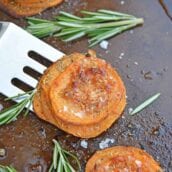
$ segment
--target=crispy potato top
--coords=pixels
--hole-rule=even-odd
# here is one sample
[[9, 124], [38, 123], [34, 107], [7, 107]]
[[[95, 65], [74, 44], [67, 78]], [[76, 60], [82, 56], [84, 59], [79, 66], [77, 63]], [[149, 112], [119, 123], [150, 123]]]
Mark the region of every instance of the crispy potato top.
[[104, 60], [93, 57], [85, 57], [71, 64], [65, 71], [61, 73], [62, 74], [56, 78], [51, 88], [50, 93], [50, 97], [51, 103], [55, 113], [62, 119], [69, 122], [79, 124], [89, 124], [96, 123], [104, 119], [108, 114], [119, 102], [122, 96], [123, 90], [123, 86], [119, 76], [115, 70], [108, 64]]
[[0, 9], [4, 10], [6, 12], [11, 15], [15, 17], [19, 17], [30, 16], [38, 13], [43, 11], [44, 10], [48, 8], [56, 5], [62, 2], [64, 0], [0, 0]]
[[159, 165], [149, 154], [142, 150], [137, 148], [131, 147], [117, 146], [115, 147], [110, 148], [100, 151], [96, 152], [90, 159], [87, 164], [86, 167], [86, 172], [162, 172], [162, 170]]

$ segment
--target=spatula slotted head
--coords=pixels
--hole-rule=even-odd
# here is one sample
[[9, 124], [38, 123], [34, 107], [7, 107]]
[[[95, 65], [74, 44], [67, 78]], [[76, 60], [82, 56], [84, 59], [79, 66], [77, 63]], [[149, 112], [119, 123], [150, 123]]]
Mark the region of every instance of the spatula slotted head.
[[21, 89], [12, 84], [12, 80], [17, 78], [18, 79], [30, 86], [34, 88], [35, 88], [36, 84], [37, 84], [37, 80], [24, 72], [24, 67], [28, 67], [41, 74], [43, 73], [43, 72], [46, 68], [46, 66], [41, 64], [37, 61], [30, 57], [29, 56], [30, 52], [34, 52], [42, 56], [42, 58], [44, 57], [50, 61], [53, 62], [61, 58], [64, 54], [47, 44], [28, 33], [27, 32], [16, 25], [12, 23], [6, 22], [0, 22], [1, 26], [0, 33], [0, 82], [0, 93], [4, 94], [6, 96], [10, 97], [23, 92]]

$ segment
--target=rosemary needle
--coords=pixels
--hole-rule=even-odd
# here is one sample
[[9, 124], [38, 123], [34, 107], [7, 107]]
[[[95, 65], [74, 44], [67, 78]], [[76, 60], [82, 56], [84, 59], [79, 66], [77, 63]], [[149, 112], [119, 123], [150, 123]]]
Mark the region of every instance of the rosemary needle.
[[32, 105], [33, 95], [34, 97], [35, 90], [33, 90], [22, 94], [19, 94], [15, 96], [5, 99], [6, 100], [17, 100], [18, 102], [18, 103], [0, 112], [0, 126], [6, 124], [8, 124], [13, 121], [17, 119], [17, 118], [24, 109], [25, 107], [27, 108], [24, 114], [25, 117], [28, 114], [30, 106]]
[[89, 40], [88, 39], [89, 45], [89, 46], [93, 46], [104, 40], [116, 35], [124, 31], [132, 28], [143, 23], [144, 22], [142, 18], [137, 18], [134, 16], [118, 12], [107, 10], [105, 10], [101, 9], [96, 12], [84, 11], [80, 11], [83, 15], [83, 17], [79, 17], [69, 13], [61, 11], [58, 16], [54, 17], [54, 20], [47, 20], [30, 17], [28, 19], [27, 17], [28, 23], [27, 31], [36, 36], [40, 38], [42, 38], [48, 36], [53, 36], [61, 38], [63, 41], [67, 42], [75, 40], [80, 38], [84, 36], [88, 36]]
[[162, 94], [158, 93], [149, 98], [138, 106], [132, 111], [131, 111], [130, 115], [134, 115], [142, 110], [152, 103], [157, 99], [158, 99], [158, 97]]
[[9, 166], [4, 166], [0, 165], [0, 172], [17, 172], [13, 167]]
[[48, 172], [56, 172], [54, 171], [61, 172], [76, 172], [76, 171], [72, 166], [69, 161], [68, 158], [71, 158], [75, 160], [77, 164], [79, 172], [81, 168], [80, 165], [80, 164], [76, 156], [67, 151], [62, 148], [58, 142], [54, 139], [53, 140], [54, 145], [53, 158], [52, 163], [50, 167]]

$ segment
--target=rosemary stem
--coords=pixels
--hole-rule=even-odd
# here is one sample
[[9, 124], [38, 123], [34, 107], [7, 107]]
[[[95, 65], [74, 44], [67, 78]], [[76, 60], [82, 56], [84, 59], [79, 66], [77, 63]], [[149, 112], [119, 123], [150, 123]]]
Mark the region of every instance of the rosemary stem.
[[85, 11], [81, 11], [81, 13], [85, 16], [81, 17], [80, 17], [61, 11], [58, 16], [54, 18], [56, 20], [51, 21], [39, 19], [29, 18], [28, 19], [29, 26], [27, 28], [28, 31], [34, 35], [40, 38], [47, 36], [52, 36], [52, 35], [60, 38], [64, 41], [67, 42], [75, 40], [80, 38], [84, 36], [87, 36], [92, 39], [88, 41], [92, 44], [90, 46], [97, 44], [102, 40], [106, 38], [107, 39], [120, 33], [132, 27], [134, 27], [138, 25], [143, 24], [144, 20], [141, 18], [137, 18], [134, 16], [126, 14], [108, 10], [104, 10], [102, 9], [95, 12]]
[[127, 20], [123, 21], [111, 22], [107, 23], [91, 24], [78, 24], [67, 22], [58, 22], [59, 25], [64, 26], [72, 27], [81, 28], [87, 28], [84, 30], [91, 29], [96, 29], [100, 28], [113, 27], [122, 26], [132, 24], [143, 24], [143, 22], [144, 22], [142, 18], [138, 18], [138, 19]]
[[56, 172], [54, 171], [61, 172], [76, 172], [76, 171], [72, 166], [69, 161], [68, 157], [69, 157], [73, 158], [76, 162], [78, 166], [78, 169], [80, 172], [81, 168], [79, 161], [76, 156], [72, 154], [69, 152], [68, 152], [62, 148], [60, 144], [54, 139], [53, 138], [54, 147], [53, 156], [53, 160], [48, 172]]
[[8, 108], [1, 111], [0, 114], [0, 126], [5, 124], [9, 124], [11, 122], [17, 119], [17, 118], [24, 109], [26, 107], [27, 109], [25, 113], [24, 114], [25, 117], [27, 115], [29, 111], [29, 107], [31, 106], [34, 94], [35, 94], [36, 89], [25, 93], [19, 94], [16, 96], [14, 96], [7, 99], [10, 100], [16, 100], [23, 99], [21, 100], [16, 104]]
[[123, 21], [113, 22], [105, 23], [95, 24], [91, 24], [87, 26], [83, 26], [91, 29], [95, 28], [94, 29], [102, 28], [111, 27], [123, 26], [125, 25], [136, 24], [143, 24], [143, 19], [141, 18], [137, 19], [135, 19]]
[[3, 100], [5, 100], [6, 101], [14, 99], [20, 97], [21, 98], [23, 96], [27, 96], [33, 92], [33, 90], [30, 91], [16, 95], [16, 96], [9, 97]]

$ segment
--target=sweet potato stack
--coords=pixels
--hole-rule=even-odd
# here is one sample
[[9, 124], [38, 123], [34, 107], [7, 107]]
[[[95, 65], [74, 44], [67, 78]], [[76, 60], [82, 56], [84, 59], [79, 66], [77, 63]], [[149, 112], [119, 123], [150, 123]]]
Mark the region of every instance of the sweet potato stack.
[[85, 172], [162, 172], [162, 170], [158, 163], [147, 153], [144, 151], [140, 149], [132, 147], [118, 146], [110, 148], [101, 151], [97, 151], [89, 160], [87, 163]]
[[4, 10], [6, 12], [15, 17], [21, 17], [34, 15], [41, 12], [46, 9], [53, 6], [57, 5], [63, 1], [64, 0], [0, 0], [0, 9]]
[[83, 138], [89, 138], [94, 137], [100, 134], [112, 125], [114, 121], [119, 118], [125, 106], [126, 102], [126, 93], [124, 85], [120, 77], [116, 71], [107, 63], [103, 60], [98, 58], [91, 52], [89, 54], [85, 55], [77, 53], [64, 57], [56, 62], [46, 70], [39, 82], [33, 103], [34, 109], [37, 115], [41, 118], [53, 124], [59, 128], [75, 136]]

